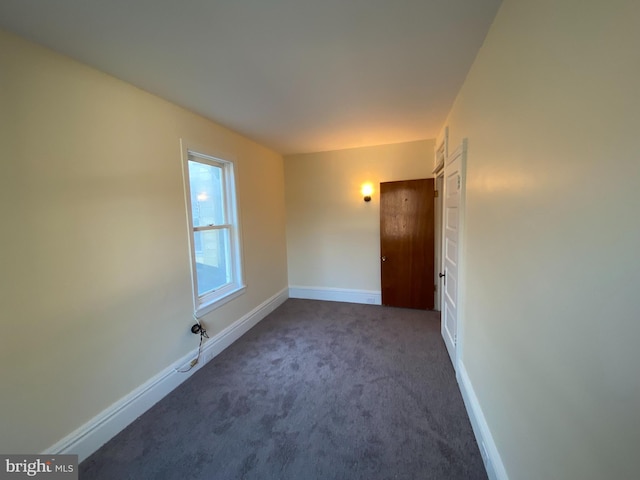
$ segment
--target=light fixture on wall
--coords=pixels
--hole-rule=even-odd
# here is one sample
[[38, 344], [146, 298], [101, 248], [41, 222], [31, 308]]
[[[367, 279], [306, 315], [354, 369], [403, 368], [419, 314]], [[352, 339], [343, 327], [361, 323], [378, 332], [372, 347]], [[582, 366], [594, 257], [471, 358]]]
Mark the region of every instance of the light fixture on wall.
[[373, 192], [373, 185], [370, 183], [364, 183], [361, 188], [361, 192], [364, 197], [364, 201], [366, 202], [370, 202], [371, 200], [371, 196]]

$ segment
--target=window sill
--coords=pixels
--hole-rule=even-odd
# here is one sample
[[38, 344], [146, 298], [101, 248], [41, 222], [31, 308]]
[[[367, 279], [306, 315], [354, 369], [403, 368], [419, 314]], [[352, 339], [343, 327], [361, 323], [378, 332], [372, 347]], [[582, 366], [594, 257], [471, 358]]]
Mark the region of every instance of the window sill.
[[220, 307], [230, 301], [238, 297], [243, 294], [246, 290], [246, 285], [242, 285], [232, 290], [230, 290], [220, 297], [206, 302], [201, 304], [196, 308], [195, 315], [197, 318], [201, 318], [203, 316]]

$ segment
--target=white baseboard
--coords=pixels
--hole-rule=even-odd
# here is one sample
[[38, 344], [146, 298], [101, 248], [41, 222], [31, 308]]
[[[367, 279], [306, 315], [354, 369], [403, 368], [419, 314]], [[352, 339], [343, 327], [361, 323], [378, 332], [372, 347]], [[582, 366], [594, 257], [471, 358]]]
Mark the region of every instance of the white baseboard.
[[294, 298], [332, 301], [353, 303], [381, 305], [381, 291], [347, 289], [318, 287], [289, 286], [289, 297]]
[[458, 381], [463, 398], [472, 426], [478, 445], [480, 449], [488, 476], [490, 480], [509, 480], [503, 463], [480, 405], [463, 362], [459, 361], [457, 372]]
[[196, 366], [186, 373], [176, 371], [184, 369], [197, 355], [197, 349], [190, 352], [172, 365], [153, 377], [100, 413], [92, 419], [43, 452], [43, 454], [78, 454], [80, 462], [84, 460], [132, 422], [187, 379], [209, 361], [219, 354], [270, 313], [287, 300], [289, 290], [285, 288], [211, 338], [204, 344], [200, 361]]

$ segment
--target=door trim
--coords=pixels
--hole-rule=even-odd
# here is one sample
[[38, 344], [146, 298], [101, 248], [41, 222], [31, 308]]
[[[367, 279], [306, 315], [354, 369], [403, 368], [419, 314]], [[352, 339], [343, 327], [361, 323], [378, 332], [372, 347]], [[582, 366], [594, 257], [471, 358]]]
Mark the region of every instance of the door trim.
[[445, 126], [438, 137], [436, 141], [436, 145], [434, 155], [434, 167], [432, 172], [436, 178], [440, 172], [441, 173], [444, 166], [445, 161], [449, 154], [448, 145], [448, 141], [449, 127]]
[[434, 187], [438, 194], [435, 199], [434, 210], [434, 218], [435, 222], [434, 235], [434, 251], [435, 255], [434, 264], [434, 283], [435, 287], [434, 304], [434, 310], [441, 312], [443, 303], [442, 290], [442, 284], [440, 280], [439, 273], [443, 271], [443, 263], [442, 252], [444, 243], [443, 239], [444, 235], [443, 226], [444, 219], [443, 215], [444, 201], [443, 203], [444, 187], [444, 170], [442, 167], [434, 180]]

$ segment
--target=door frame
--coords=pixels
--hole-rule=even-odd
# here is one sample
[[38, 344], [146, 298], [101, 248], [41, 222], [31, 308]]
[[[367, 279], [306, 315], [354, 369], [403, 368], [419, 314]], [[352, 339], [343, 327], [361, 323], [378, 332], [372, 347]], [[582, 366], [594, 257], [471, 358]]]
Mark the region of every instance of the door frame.
[[444, 231], [443, 230], [443, 214], [444, 204], [443, 200], [444, 184], [444, 171], [441, 167], [438, 172], [434, 172], [435, 178], [435, 182], [434, 186], [436, 193], [434, 209], [434, 218], [435, 222], [434, 235], [434, 250], [435, 254], [434, 263], [434, 283], [435, 287], [434, 300], [434, 310], [440, 312], [442, 309], [442, 287], [439, 274], [443, 269], [443, 260], [442, 256]]
[[[439, 169], [436, 178], [446, 178], [447, 168], [455, 158], [460, 157], [460, 196], [458, 226], [458, 258], [457, 311], [455, 338], [455, 350], [452, 361], [455, 372], [462, 360], [464, 340], [465, 296], [465, 259], [466, 253], [465, 230], [466, 206], [466, 172], [468, 141], [465, 137], [459, 146], [446, 157], [443, 168]], [[444, 201], [442, 199], [439, 230], [440, 235], [439, 272], [444, 272], [444, 237], [445, 233], [444, 222]], [[438, 286], [438, 302], [441, 308], [444, 304], [444, 295], [443, 280], [441, 277]], [[445, 337], [444, 322], [441, 322], [441, 336]], [[443, 190], [447, 189], [443, 180]], [[442, 198], [447, 194], [443, 191]]]
[[436, 194], [434, 209], [434, 219], [435, 223], [434, 230], [434, 249], [435, 253], [434, 264], [434, 283], [435, 287], [434, 300], [434, 310], [441, 311], [443, 303], [442, 288], [439, 272], [443, 271], [443, 264], [442, 247], [444, 238], [443, 217], [444, 201], [443, 203], [444, 181], [444, 165], [449, 153], [449, 127], [445, 126], [441, 131], [436, 140], [434, 151], [434, 167], [432, 171], [434, 178], [434, 187]]

